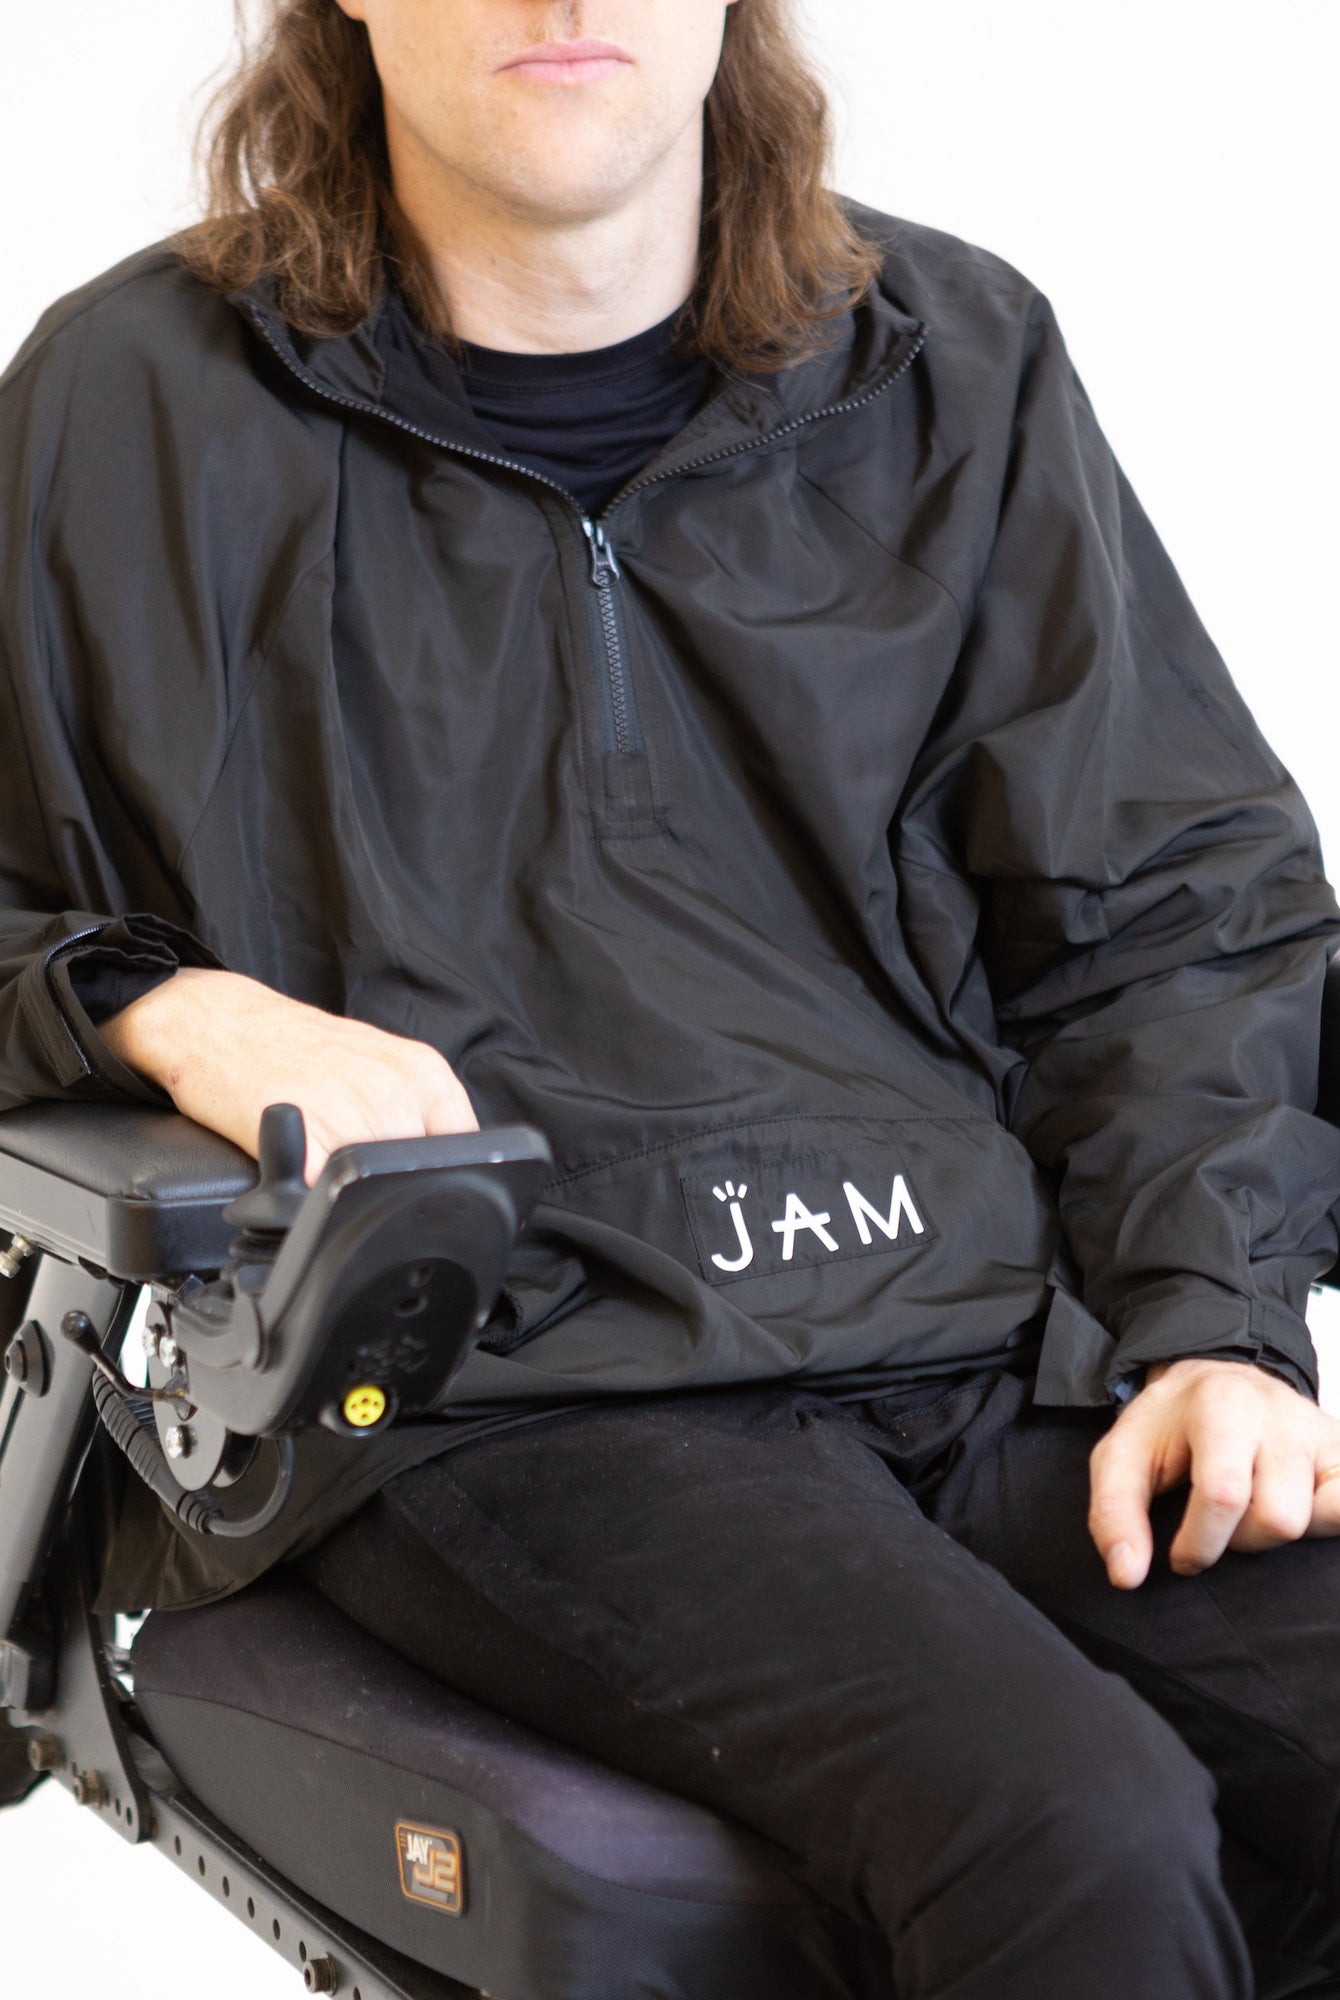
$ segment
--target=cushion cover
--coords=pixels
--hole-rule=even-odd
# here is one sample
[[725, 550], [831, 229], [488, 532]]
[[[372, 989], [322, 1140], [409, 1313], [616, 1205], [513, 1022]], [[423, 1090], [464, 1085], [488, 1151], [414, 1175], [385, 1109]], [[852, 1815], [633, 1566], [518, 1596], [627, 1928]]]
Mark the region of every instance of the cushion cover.
[[[448, 1690], [345, 1617], [294, 1571], [281, 1568], [232, 1598], [199, 1609], [152, 1614], [133, 1651], [136, 1701], [164, 1757], [204, 1806], [307, 1893], [405, 1955], [470, 1986], [515, 2000], [853, 2000], [891, 2000], [881, 1940], [820, 1906], [767, 1843], [699, 1806], [617, 1774]], [[424, 1870], [459, 1851], [462, 1907], [454, 1911], [454, 1862], [445, 1862], [447, 1893], [406, 1894], [407, 1848], [415, 1839]]]

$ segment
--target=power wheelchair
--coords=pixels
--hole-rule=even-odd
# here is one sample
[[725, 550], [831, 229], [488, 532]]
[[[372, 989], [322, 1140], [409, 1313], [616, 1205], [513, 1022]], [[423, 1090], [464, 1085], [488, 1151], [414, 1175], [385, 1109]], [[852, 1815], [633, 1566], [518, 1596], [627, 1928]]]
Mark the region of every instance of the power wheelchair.
[[[260, 1164], [176, 1114], [127, 1106], [42, 1104], [0, 1115], [0, 1223], [12, 1234], [0, 1291], [0, 1711], [0, 1804], [48, 1773], [123, 1841], [150, 1842], [294, 1966], [309, 1991], [360, 2000], [754, 2000], [894, 2000], [883, 1941], [819, 1904], [766, 1842], [710, 1812], [602, 1767], [434, 1682], [339, 1613], [292, 1569], [281, 1565], [222, 1603], [148, 1616], [128, 1650], [93, 1606], [126, 1478], [141, 1476], [199, 1533], [247, 1534], [273, 1522], [289, 1493], [294, 1434], [315, 1423], [349, 1436], [440, 1406], [502, 1283], [510, 1247], [546, 1174], [543, 1139], [526, 1129], [343, 1149], [309, 1191], [301, 1181], [302, 1120], [287, 1106], [266, 1113]], [[1319, 1114], [1340, 1126], [1340, 955], [1326, 975]], [[278, 1467], [271, 1496], [240, 1520], [223, 1499], [253, 1466], [259, 1441], [268, 1439]], [[133, 1335], [146, 1353], [144, 1384], [127, 1379]]]

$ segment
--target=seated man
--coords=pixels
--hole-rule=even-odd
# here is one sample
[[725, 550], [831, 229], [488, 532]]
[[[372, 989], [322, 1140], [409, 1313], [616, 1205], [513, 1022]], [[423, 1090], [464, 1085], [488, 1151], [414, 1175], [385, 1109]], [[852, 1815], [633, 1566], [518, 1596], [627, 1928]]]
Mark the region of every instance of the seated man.
[[[1044, 298], [997, 258], [825, 192], [826, 109], [775, 0], [275, 0], [267, 41], [231, 85], [217, 133], [209, 220], [53, 308], [3, 381], [2, 1101], [97, 1096], [167, 1102], [252, 1149], [268, 1102], [302, 1106], [315, 1170], [340, 1143], [532, 1121], [559, 1163], [508, 1286], [440, 1421], [366, 1445], [304, 1437], [301, 1501], [257, 1544], [198, 1544], [133, 1484], [103, 1603], [170, 1607], [223, 1594], [288, 1559], [369, 1629], [478, 1699], [767, 1834], [820, 1895], [884, 1932], [899, 2000], [1242, 2000], [1253, 1978], [1229, 1878], [1252, 1853], [1340, 1921], [1340, 1552], [1340, 1424], [1318, 1410], [1306, 1292], [1335, 1256], [1340, 1134], [1313, 1117], [1321, 976], [1340, 927], [1305, 804], [1253, 725], [1095, 423]], [[1325, 1920], [1299, 1957], [1340, 1977], [1340, 1945]]]

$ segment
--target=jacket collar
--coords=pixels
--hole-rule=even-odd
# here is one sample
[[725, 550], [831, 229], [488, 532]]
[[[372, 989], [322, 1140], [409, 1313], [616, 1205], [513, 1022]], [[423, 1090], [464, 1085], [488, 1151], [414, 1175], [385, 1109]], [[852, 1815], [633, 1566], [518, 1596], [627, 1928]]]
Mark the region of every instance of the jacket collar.
[[[667, 477], [678, 467], [744, 450], [772, 436], [875, 396], [911, 362], [929, 331], [878, 285], [854, 308], [833, 319], [829, 343], [815, 356], [769, 374], [723, 373], [720, 389], [646, 470]], [[463, 390], [444, 401], [439, 385], [454, 375], [438, 352], [434, 372], [439, 386], [431, 425], [423, 423], [424, 407], [416, 395], [413, 366], [405, 364], [403, 335], [388, 322], [398, 309], [385, 298], [364, 323], [348, 335], [317, 338], [295, 332], [279, 312], [270, 280], [263, 280], [230, 299], [297, 379], [316, 394], [465, 449], [479, 450], [481, 435]], [[422, 344], [407, 312], [399, 310], [399, 319]]]

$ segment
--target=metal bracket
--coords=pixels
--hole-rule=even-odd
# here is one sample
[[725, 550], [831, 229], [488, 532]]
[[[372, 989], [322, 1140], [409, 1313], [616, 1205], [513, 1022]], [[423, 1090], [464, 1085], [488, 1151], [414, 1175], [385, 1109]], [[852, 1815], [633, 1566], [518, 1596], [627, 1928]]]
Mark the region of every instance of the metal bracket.
[[14, 1627], [7, 1641], [0, 1643], [0, 1709], [23, 1710], [46, 1708], [54, 1698], [55, 1678], [53, 1649], [50, 1640], [25, 1627]]
[[[54, 1694], [44, 1706], [26, 1705], [10, 1717], [16, 1727], [37, 1732], [29, 1741], [43, 1765], [82, 1806], [97, 1811], [106, 1824], [132, 1845], [151, 1836], [150, 1799], [133, 1757], [117, 1691], [108, 1668], [102, 1622], [94, 1612], [89, 1529], [98, 1512], [90, 1496], [100, 1484], [88, 1466], [52, 1555], [50, 1570], [53, 1581], [50, 1609], [53, 1621], [56, 1668]], [[103, 1438], [97, 1446], [104, 1453], [115, 1448]]]

